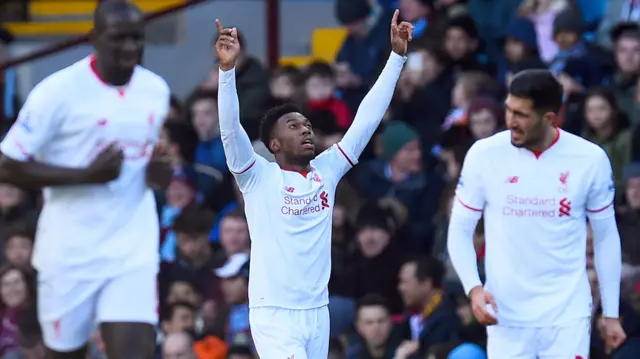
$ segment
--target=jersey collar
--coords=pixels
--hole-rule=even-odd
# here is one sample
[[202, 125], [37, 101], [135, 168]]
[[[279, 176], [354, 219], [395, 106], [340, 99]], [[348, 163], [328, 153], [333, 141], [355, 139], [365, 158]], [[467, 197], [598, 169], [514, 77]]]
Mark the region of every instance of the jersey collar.
[[[126, 85], [120, 86], [114, 86], [108, 83], [104, 80], [100, 74], [97, 69], [96, 63], [97, 59], [95, 54], [91, 54], [89, 57], [89, 66], [92, 72], [95, 76], [99, 82], [106, 86], [117, 90], [120, 96], [124, 97], [126, 90], [131, 82], [130, 78]], [[133, 78], [133, 73], [132, 76]]]
[[545, 150], [541, 151], [536, 151], [530, 150], [530, 152], [532, 152], [536, 158], [537, 159], [539, 159], [542, 154], [543, 153], [547, 151], [551, 148], [559, 141], [560, 137], [560, 131], [556, 126], [555, 128], [556, 132], [556, 136], [550, 145]]

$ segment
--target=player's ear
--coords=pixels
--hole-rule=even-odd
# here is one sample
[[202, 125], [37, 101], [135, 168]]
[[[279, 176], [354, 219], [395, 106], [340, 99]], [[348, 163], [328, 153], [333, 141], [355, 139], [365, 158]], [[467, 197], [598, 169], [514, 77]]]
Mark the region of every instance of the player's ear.
[[279, 151], [281, 147], [280, 142], [276, 139], [274, 138], [270, 140], [269, 147], [272, 153], [275, 153]]
[[547, 112], [543, 114], [543, 120], [547, 123], [551, 124], [555, 124], [556, 122], [556, 114], [552, 112]]

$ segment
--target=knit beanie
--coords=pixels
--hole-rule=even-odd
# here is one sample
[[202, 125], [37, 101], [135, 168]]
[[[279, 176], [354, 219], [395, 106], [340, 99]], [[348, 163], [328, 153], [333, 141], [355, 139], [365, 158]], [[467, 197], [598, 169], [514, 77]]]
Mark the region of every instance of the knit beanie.
[[345, 25], [361, 20], [365, 19], [370, 14], [372, 10], [369, 4], [368, 0], [337, 0], [335, 4], [336, 8], [335, 9], [336, 17], [341, 24]]
[[393, 121], [386, 126], [382, 135], [382, 152], [385, 159], [388, 160], [392, 159], [398, 151], [407, 144], [416, 140], [419, 140], [419, 135], [413, 128], [401, 121]]
[[580, 36], [583, 34], [584, 28], [584, 23], [582, 18], [580, 14], [570, 9], [568, 9], [558, 13], [553, 23], [553, 32], [554, 36], [561, 32], [573, 32]]

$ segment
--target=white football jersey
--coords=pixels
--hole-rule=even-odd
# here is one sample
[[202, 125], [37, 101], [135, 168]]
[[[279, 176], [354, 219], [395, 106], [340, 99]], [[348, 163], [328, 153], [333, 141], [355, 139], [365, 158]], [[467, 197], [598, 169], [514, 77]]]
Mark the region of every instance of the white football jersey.
[[586, 271], [586, 219], [614, 216], [614, 190], [611, 166], [607, 155], [598, 145], [558, 129], [557, 139], [552, 146], [541, 154], [511, 145], [510, 131], [504, 131], [474, 144], [465, 158], [454, 205], [454, 215], [478, 218], [484, 214], [486, 249], [485, 265], [486, 273], [485, 289], [494, 295], [497, 302], [499, 324], [507, 326], [554, 326], [591, 315], [591, 293]]
[[119, 178], [106, 184], [50, 187], [43, 190], [44, 204], [38, 224], [33, 260], [34, 265], [41, 275], [62, 273], [77, 278], [103, 278], [136, 268], [158, 268], [158, 255], [159, 227], [154, 196], [146, 184], [146, 168], [155, 145], [159, 138], [163, 122], [169, 110], [170, 91], [165, 81], [159, 76], [140, 66], [136, 68], [129, 83], [122, 87], [114, 87], [103, 82], [95, 69], [95, 57], [92, 55], [47, 77], [32, 90], [19, 115], [18, 119], [0, 145], [3, 154], [17, 161], [35, 160], [50, 165], [72, 168], [86, 168], [103, 148], [115, 142], [124, 150], [125, 158]]

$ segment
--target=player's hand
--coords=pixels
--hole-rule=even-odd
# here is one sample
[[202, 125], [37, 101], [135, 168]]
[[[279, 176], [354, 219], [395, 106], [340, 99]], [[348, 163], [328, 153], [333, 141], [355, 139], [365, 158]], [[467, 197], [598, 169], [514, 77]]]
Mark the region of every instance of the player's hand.
[[404, 341], [396, 350], [394, 357], [394, 359], [405, 359], [412, 355], [413, 354], [418, 351], [419, 347], [419, 341]]
[[621, 346], [625, 341], [627, 337], [618, 318], [603, 318], [603, 333], [601, 333], [605, 342], [605, 346], [607, 353], [609, 353], [614, 350]]
[[225, 71], [229, 71], [235, 66], [235, 62], [240, 53], [240, 45], [238, 39], [237, 28], [223, 28], [223, 27], [219, 19], [215, 19], [218, 33], [218, 38], [215, 45], [217, 57], [220, 63], [220, 67]]
[[173, 161], [169, 153], [159, 146], [156, 146], [152, 154], [146, 170], [147, 185], [155, 189], [165, 188], [168, 187], [173, 177], [174, 171]]
[[116, 143], [112, 143], [100, 152], [89, 166], [87, 169], [87, 178], [89, 183], [103, 183], [111, 181], [119, 177], [124, 159], [124, 154], [123, 152]]
[[394, 52], [401, 56], [405, 56], [408, 50], [408, 42], [412, 40], [413, 36], [414, 26], [408, 22], [404, 21], [398, 24], [399, 10], [395, 10], [391, 24], [391, 45]]
[[478, 286], [473, 288], [470, 292], [469, 296], [471, 301], [471, 305], [473, 313], [478, 322], [483, 325], [492, 325], [497, 324], [497, 318], [493, 315], [487, 310], [487, 304], [491, 305], [494, 312], [497, 313], [498, 309], [494, 298], [492, 294], [484, 290], [483, 286]]

